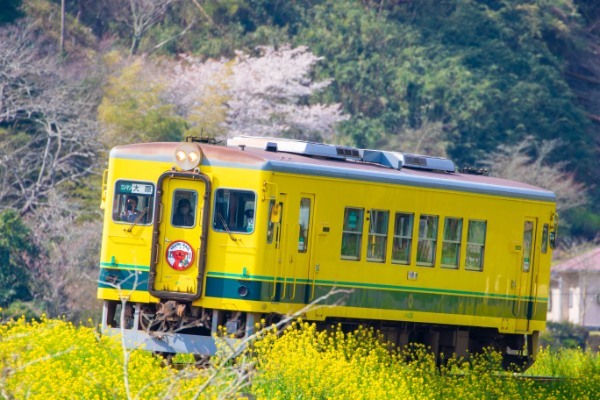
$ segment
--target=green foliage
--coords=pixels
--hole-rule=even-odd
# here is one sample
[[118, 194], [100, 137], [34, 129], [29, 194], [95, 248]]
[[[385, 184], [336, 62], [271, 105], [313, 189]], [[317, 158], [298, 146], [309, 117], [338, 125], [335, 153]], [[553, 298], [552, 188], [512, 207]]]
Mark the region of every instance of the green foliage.
[[[114, 76], [110, 77], [104, 96], [98, 110], [98, 120], [104, 125], [103, 140], [110, 147], [121, 144], [151, 141], [180, 141], [187, 126], [184, 120], [175, 115], [172, 105], [168, 104], [161, 99], [162, 87], [159, 75], [148, 69], [143, 68], [146, 66], [141, 58], [121, 68]], [[115, 57], [114, 53], [107, 58]]]
[[[586, 113], [598, 114], [592, 99], [598, 97], [592, 72], [589, 82], [573, 83], [572, 74], [585, 75], [595, 63], [593, 47], [598, 35], [597, 24], [600, 8], [594, 0], [448, 0], [391, 1], [367, 0], [206, 0], [176, 2], [143, 34], [140, 52], [169, 57], [184, 53], [203, 58], [232, 57], [236, 49], [250, 52], [258, 45], [308, 45], [311, 52], [323, 57], [315, 74], [316, 79], [335, 79], [329, 88], [316, 99], [302, 100], [341, 103], [352, 119], [340, 125], [338, 141], [363, 147], [391, 146], [398, 150], [413, 147], [414, 137], [429, 131], [428, 125], [439, 127], [422, 148], [449, 155], [459, 166], [476, 165], [501, 144], [519, 142], [531, 134], [537, 141], [560, 139], [562, 144], [548, 158], [549, 162], [570, 161], [569, 172], [576, 172], [578, 179], [590, 186], [600, 187], [594, 163], [600, 155], [600, 148], [594, 138], [599, 128], [589, 125]], [[102, 133], [108, 145], [141, 140], [179, 140], [189, 127], [174, 114], [155, 79], [138, 71], [136, 78], [114, 63], [115, 74], [106, 88], [106, 95], [98, 114], [104, 129]], [[67, 46], [91, 46], [96, 40], [110, 38], [110, 45], [128, 48], [131, 40], [131, 19], [128, 0], [105, 2], [81, 0], [67, 3]], [[47, 0], [24, 0], [24, 10], [34, 23], [53, 42], [59, 33], [59, 2]], [[600, 189], [591, 190], [592, 203], [589, 207], [598, 215], [600, 211]], [[593, 228], [574, 221], [574, 234], [593, 235]], [[6, 0], [9, 12], [2, 15], [12, 20], [19, 0]]]
[[586, 342], [589, 334], [587, 330], [580, 326], [568, 323], [547, 322], [547, 331], [541, 334], [540, 343], [543, 348], [547, 346], [551, 349], [556, 351], [562, 348], [574, 349], [586, 347]]
[[[342, 133], [352, 138], [359, 145], [370, 145], [384, 136], [401, 134], [407, 129], [419, 128], [424, 121], [442, 122], [451, 141], [450, 154], [460, 164], [471, 164], [506, 141], [520, 140], [530, 133], [541, 139], [562, 138], [565, 144], [561, 152], [581, 160], [590, 160], [589, 147], [581, 145], [587, 140], [585, 117], [562, 75], [564, 65], [560, 57], [551, 52], [543, 36], [549, 31], [562, 33], [565, 25], [551, 14], [552, 9], [543, 2], [530, 1], [523, 5], [501, 2], [486, 3], [472, 0], [444, 2], [423, 1], [386, 7], [379, 4], [366, 7], [356, 1], [327, 1], [313, 8], [295, 40], [299, 43], [307, 43], [315, 53], [324, 57], [320, 73], [335, 80], [326, 96], [344, 103], [345, 111], [354, 116], [354, 121], [342, 127]], [[589, 171], [589, 165], [580, 164], [581, 172]]]
[[[60, 2], [55, 2], [48, 0], [23, 0], [23, 5], [22, 9], [31, 20], [33, 26], [41, 32], [46, 40], [51, 40], [54, 44], [54, 48], [58, 47], [59, 40], [61, 33], [61, 19]], [[91, 33], [88, 27], [80, 23], [76, 14], [65, 13], [65, 35], [64, 42], [66, 51], [77, 53], [82, 50], [95, 44], [96, 39]]]
[[317, 68], [319, 77], [335, 79], [323, 97], [327, 102], [336, 99], [342, 102], [345, 111], [353, 116], [353, 121], [342, 126], [342, 134], [347, 136], [359, 146], [370, 147], [387, 134], [392, 135], [396, 133], [405, 125], [410, 125], [411, 118], [416, 119], [421, 107], [415, 106], [417, 110], [411, 110], [408, 99], [413, 88], [411, 84], [417, 78], [421, 65], [411, 65], [404, 51], [418, 53], [421, 49], [419, 45], [419, 33], [406, 26], [393, 23], [364, 8], [359, 2], [340, 2], [328, 1], [311, 9], [304, 26], [295, 40], [299, 44], [307, 44], [312, 51], [324, 58]]
[[[423, 124], [441, 124], [444, 135], [429, 139], [448, 144], [448, 154], [460, 165], [474, 165], [500, 144], [521, 141], [527, 134], [542, 140], [560, 138], [563, 145], [551, 155], [550, 161], [577, 160], [570, 168], [577, 170], [579, 180], [597, 182], [592, 166], [594, 156], [589, 127], [583, 111], [565, 78], [564, 72], [573, 50], [584, 46], [576, 28], [582, 25], [572, 0], [529, 0], [522, 2], [467, 0], [403, 2], [314, 0], [293, 1], [237, 0], [209, 0], [200, 2], [176, 2], [144, 36], [141, 49], [167, 55], [191, 53], [207, 57], [231, 57], [235, 50], [251, 50], [255, 45], [305, 44], [323, 59], [316, 73], [318, 78], [333, 78], [334, 82], [318, 101], [341, 102], [353, 119], [340, 127], [340, 141], [366, 147], [390, 143], [401, 143], [406, 134], [420, 130]], [[164, 131], [179, 132], [186, 129], [168, 108], [156, 107], [139, 118], [140, 110], [149, 109], [143, 100], [133, 101], [113, 95], [113, 109], [100, 117], [110, 125], [121, 125], [124, 130], [153, 131], [148, 137], [160, 137]], [[126, 15], [121, 15], [127, 4], [121, 0], [109, 6], [88, 1], [76, 11], [100, 35], [111, 34], [126, 45], [131, 37]], [[590, 22], [598, 9], [588, 1], [575, 1]], [[127, 122], [123, 115], [131, 112], [134, 118]], [[41, 0], [27, 0], [32, 4], [45, 3]], [[119, 129], [113, 129], [114, 136], [120, 137]]]
[[20, 9], [21, 4], [22, 0], [0, 0], [0, 10], [3, 10], [0, 14], [0, 25], [7, 23], [11, 23], [12, 22], [23, 15]]
[[564, 216], [565, 220], [569, 222], [568, 231], [571, 237], [584, 237], [590, 240], [596, 239], [598, 234], [600, 231], [600, 214], [593, 213], [591, 210], [585, 207], [579, 207], [567, 211]]
[[15, 319], [23, 317], [29, 321], [37, 320], [42, 316], [43, 312], [43, 305], [35, 301], [26, 301], [16, 300], [11, 303], [8, 307], [2, 310], [3, 316], [7, 319], [11, 318]]
[[597, 20], [600, 15], [600, 3], [597, 2], [597, 0], [574, 0], [573, 2], [575, 3], [581, 16], [589, 23], [593, 25]]
[[15, 211], [11, 210], [5, 210], [0, 215], [0, 306], [5, 306], [16, 300], [31, 300], [31, 292], [29, 286], [29, 274], [28, 265], [34, 259], [38, 252], [32, 240], [32, 236], [30, 231]]

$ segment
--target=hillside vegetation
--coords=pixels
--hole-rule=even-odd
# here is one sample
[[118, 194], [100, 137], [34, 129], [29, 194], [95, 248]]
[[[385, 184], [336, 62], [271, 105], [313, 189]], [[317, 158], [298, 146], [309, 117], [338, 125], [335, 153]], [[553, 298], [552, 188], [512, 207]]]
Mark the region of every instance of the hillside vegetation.
[[556, 191], [559, 201], [561, 246], [595, 240], [600, 228], [600, 176], [595, 168], [600, 155], [600, 6], [593, 0], [444, 0], [294, 0], [117, 0], [111, 1], [3, 0], [0, 13], [0, 306], [15, 314], [64, 316], [77, 321], [100, 309], [93, 298], [98, 258], [100, 223], [100, 179], [111, 146], [138, 141], [179, 140], [189, 135], [222, 137], [237, 134], [266, 134], [452, 157], [458, 166], [487, 167], [493, 175], [521, 180]]

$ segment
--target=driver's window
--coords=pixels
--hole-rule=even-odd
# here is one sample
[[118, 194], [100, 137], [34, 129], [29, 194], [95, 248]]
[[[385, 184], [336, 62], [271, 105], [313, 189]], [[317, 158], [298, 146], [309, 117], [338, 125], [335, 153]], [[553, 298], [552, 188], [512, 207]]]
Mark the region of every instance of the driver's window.
[[195, 226], [196, 222], [197, 198], [197, 194], [195, 191], [185, 190], [175, 190], [173, 194], [172, 207], [171, 223], [173, 226], [190, 228]]
[[128, 181], [120, 180], [116, 182], [115, 187], [112, 216], [114, 221], [128, 223], [136, 223], [140, 225], [149, 225], [152, 221], [154, 194], [154, 185], [150, 183], [135, 181]]

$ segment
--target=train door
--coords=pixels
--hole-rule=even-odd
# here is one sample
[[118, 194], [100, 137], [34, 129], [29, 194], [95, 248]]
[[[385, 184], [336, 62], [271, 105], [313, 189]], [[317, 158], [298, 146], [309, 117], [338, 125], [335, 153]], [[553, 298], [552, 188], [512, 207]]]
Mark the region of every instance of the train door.
[[533, 316], [534, 294], [534, 280], [536, 271], [535, 237], [537, 222], [536, 218], [528, 217], [524, 220], [522, 250], [519, 269], [518, 288], [518, 298], [515, 303], [514, 314], [517, 319], [515, 329], [518, 331], [527, 331], [529, 328], [529, 323]]
[[315, 242], [311, 240], [313, 236], [312, 225], [315, 199], [313, 194], [302, 193], [300, 198], [298, 222], [297, 249], [297, 268], [306, 275], [305, 298], [303, 302], [308, 303], [312, 301], [314, 297], [314, 287], [315, 273], [312, 258], [314, 251], [314, 246]]
[[311, 238], [315, 196], [308, 193], [301, 193], [298, 198], [291, 197], [288, 201], [287, 211], [283, 215], [283, 232], [285, 239], [282, 243], [283, 263], [283, 287], [281, 297], [283, 301], [300, 302], [310, 301], [313, 294], [313, 281], [308, 280], [310, 275], [314, 280], [314, 273], [310, 273], [311, 268], [312, 242]]
[[193, 300], [199, 297], [202, 292], [201, 287], [203, 279], [205, 241], [207, 229], [207, 217], [208, 203], [209, 182], [195, 179], [183, 179], [170, 174], [164, 177], [158, 182], [163, 191], [157, 201], [160, 206], [160, 210], [155, 221], [153, 261], [151, 267], [150, 282], [150, 290], [153, 295], [163, 299]]
[[286, 296], [286, 286], [287, 248], [285, 245], [285, 238], [287, 234], [287, 229], [285, 213], [287, 211], [286, 202], [286, 194], [281, 193], [276, 201], [274, 198], [270, 201], [269, 212], [269, 218], [267, 236], [267, 244], [273, 246], [273, 253], [272, 265], [274, 265], [274, 273], [273, 282], [271, 288], [271, 299], [275, 302], [280, 302], [281, 298]]

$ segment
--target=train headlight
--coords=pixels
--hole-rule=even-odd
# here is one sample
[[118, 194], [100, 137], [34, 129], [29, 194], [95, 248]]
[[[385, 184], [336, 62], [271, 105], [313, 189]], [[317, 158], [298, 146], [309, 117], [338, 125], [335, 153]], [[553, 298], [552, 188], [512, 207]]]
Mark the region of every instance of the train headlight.
[[200, 164], [202, 157], [202, 153], [200, 148], [196, 144], [187, 142], [183, 143], [176, 147], [175, 152], [175, 160], [177, 167], [183, 170], [191, 170], [195, 168]]

